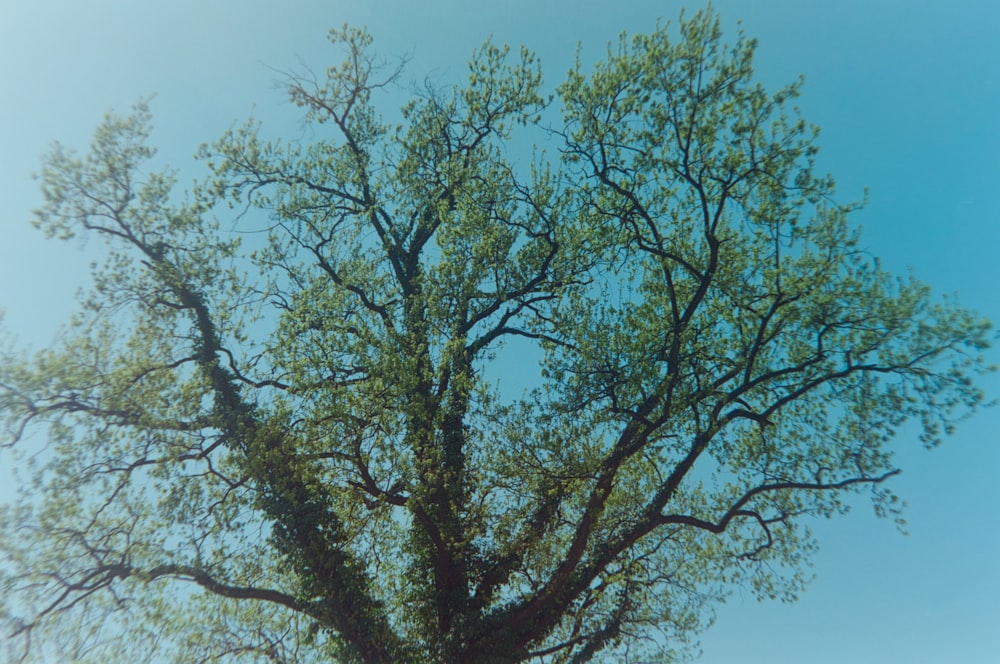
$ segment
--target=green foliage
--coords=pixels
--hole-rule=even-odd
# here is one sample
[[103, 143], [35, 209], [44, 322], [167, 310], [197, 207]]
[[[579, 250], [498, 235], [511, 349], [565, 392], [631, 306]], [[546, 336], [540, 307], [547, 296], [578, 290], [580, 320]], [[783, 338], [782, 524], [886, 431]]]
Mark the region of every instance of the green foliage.
[[[713, 13], [700, 12], [670, 29], [620, 40], [601, 64], [576, 66], [554, 96], [546, 96], [535, 56], [487, 44], [474, 55], [465, 85], [418, 93], [391, 126], [375, 110], [376, 93], [400, 75], [379, 65], [366, 32], [345, 28], [330, 33], [347, 58], [321, 81], [292, 78], [289, 97], [317, 127], [314, 142], [266, 140], [252, 121], [200, 151], [212, 174], [178, 204], [171, 175], [150, 171], [148, 106], [104, 120], [85, 158], [58, 147], [46, 158], [36, 224], [52, 238], [86, 234], [108, 243], [93, 284], [60, 344], [28, 360], [9, 353], [0, 367], [0, 406], [9, 448], [42, 440], [23, 502], [2, 512], [0, 587], [14, 654], [80, 660], [121, 659], [123, 648], [176, 661], [575, 662], [598, 656], [672, 660], [711, 617], [711, 605], [739, 585], [771, 598], [794, 599], [812, 546], [807, 517], [842, 513], [847, 492], [869, 491], [881, 514], [899, 514], [883, 482], [896, 473], [889, 444], [902, 423], [916, 418], [931, 445], [982, 398], [970, 378], [981, 369], [989, 325], [912, 280], [895, 279], [864, 251], [830, 180], [813, 172], [817, 132], [790, 108], [798, 83], [771, 94], [752, 79], [753, 41], [724, 45]], [[504, 365], [513, 349], [540, 362], [535, 382], [511, 386]], [[267, 238], [244, 248], [213, 219], [222, 214]], [[558, 155], [517, 156], [512, 144], [542, 136], [557, 143]], [[559, 101], [563, 130], [547, 129]]]

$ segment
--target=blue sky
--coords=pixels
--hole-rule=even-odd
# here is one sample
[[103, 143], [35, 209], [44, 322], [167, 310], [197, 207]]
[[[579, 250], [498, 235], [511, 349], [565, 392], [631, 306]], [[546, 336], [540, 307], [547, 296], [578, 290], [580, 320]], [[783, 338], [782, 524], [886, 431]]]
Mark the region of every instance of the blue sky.
[[[210, 0], [145, 3], [123, 0], [0, 0], [0, 297], [8, 328], [25, 343], [44, 344], [73, 308], [73, 292], [85, 282], [92, 248], [78, 242], [47, 243], [27, 223], [41, 196], [30, 174], [53, 139], [83, 150], [105, 110], [126, 110], [136, 99], [155, 93], [156, 144], [163, 160], [179, 169], [182, 184], [197, 176], [189, 155], [250, 112], [277, 128], [296, 129], [296, 116], [274, 84], [277, 70], [295, 68], [300, 60], [320, 70], [332, 62], [325, 29], [346, 23], [368, 25], [384, 55], [411, 54], [408, 74], [418, 81], [427, 75], [442, 83], [464, 78], [466, 58], [486, 38], [530, 46], [540, 54], [549, 85], [558, 84], [582, 41], [584, 57], [597, 57], [621, 31], [649, 31], [658, 17], [673, 19], [685, 3], [620, 0], [616, 2], [516, 0], [496, 4], [457, 0], [288, 0], [282, 3]], [[953, 0], [947, 3], [895, 0], [732, 0], [715, 2], [730, 35], [739, 19], [748, 35], [759, 38], [758, 73], [772, 89], [805, 74], [807, 83], [799, 103], [807, 119], [822, 126], [820, 168], [836, 175], [843, 200], [857, 199], [870, 187], [870, 205], [854, 219], [864, 227], [865, 244], [894, 272], [910, 270], [941, 293], [959, 293], [961, 302], [1000, 322], [1000, 215], [996, 195], [1000, 164], [1000, 5], [993, 0]], [[892, 486], [908, 502], [909, 536], [904, 537], [862, 503], [847, 518], [815, 524], [822, 550], [814, 559], [816, 580], [796, 605], [761, 604], [737, 594], [719, 611], [717, 624], [702, 637], [703, 663], [802, 662], [995, 662], [1000, 655], [1000, 522], [994, 510], [1000, 502], [1000, 407], [967, 421], [941, 449], [925, 452], [911, 435], [898, 440], [903, 473]], [[984, 383], [992, 396], [1000, 396], [1000, 379], [994, 375]], [[0, 501], [11, 492], [0, 485]]]

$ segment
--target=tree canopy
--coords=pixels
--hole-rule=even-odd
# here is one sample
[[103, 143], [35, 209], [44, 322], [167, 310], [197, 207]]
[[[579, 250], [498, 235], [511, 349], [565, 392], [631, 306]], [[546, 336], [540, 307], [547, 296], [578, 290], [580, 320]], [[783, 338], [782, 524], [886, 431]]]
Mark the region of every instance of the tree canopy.
[[711, 617], [711, 605], [739, 586], [766, 598], [794, 599], [813, 543], [808, 518], [842, 513], [848, 494], [868, 492], [880, 514], [899, 514], [886, 480], [896, 473], [890, 444], [905, 421], [918, 422], [922, 442], [930, 446], [983, 400], [974, 380], [991, 326], [915, 280], [888, 275], [865, 249], [830, 178], [814, 172], [817, 133], [792, 106], [799, 82], [771, 93], [753, 79], [753, 39], [726, 44], [710, 9], [612, 45], [603, 63], [577, 65], [551, 94], [533, 54], [487, 43], [473, 55], [464, 85], [419, 87], [392, 121], [376, 110], [380, 91], [399, 82], [403, 68], [377, 59], [368, 33], [344, 27], [329, 34], [345, 59], [322, 76], [292, 75], [287, 90], [309, 125], [292, 139], [270, 139], [256, 121], [237, 126], [198, 153], [210, 173], [186, 196], [175, 193], [173, 172], [154, 170], [148, 105], [105, 118], [85, 156], [59, 146], [45, 157], [36, 223], [48, 236], [100, 238], [105, 248], [80, 307], [57, 344], [28, 358], [8, 348], [0, 364], [3, 446], [32, 453], [24, 499], [0, 512], [0, 611], [14, 656], [106, 660], [127, 650], [175, 661], [554, 662], [672, 660]]

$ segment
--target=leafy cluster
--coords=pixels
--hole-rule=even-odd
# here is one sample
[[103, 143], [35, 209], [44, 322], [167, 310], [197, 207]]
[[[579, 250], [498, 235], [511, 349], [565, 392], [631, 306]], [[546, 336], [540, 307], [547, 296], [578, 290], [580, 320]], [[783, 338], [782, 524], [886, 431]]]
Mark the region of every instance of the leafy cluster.
[[[814, 173], [816, 132], [790, 106], [799, 84], [770, 93], [752, 79], [753, 41], [725, 45], [711, 11], [618, 43], [597, 66], [577, 65], [550, 98], [534, 55], [487, 44], [474, 55], [465, 85], [417, 92], [393, 125], [377, 114], [373, 99], [401, 73], [378, 63], [366, 32], [344, 28], [330, 33], [347, 57], [322, 79], [291, 77], [289, 95], [314, 127], [312, 142], [267, 140], [256, 122], [234, 128], [200, 153], [212, 175], [177, 203], [171, 173], [150, 172], [148, 107], [105, 120], [85, 158], [58, 147], [45, 160], [37, 225], [50, 236], [85, 234], [107, 241], [93, 284], [60, 344], [26, 360], [10, 352], [0, 367], [0, 406], [8, 447], [19, 449], [41, 437], [24, 502], [0, 512], [0, 593], [15, 655], [101, 660], [124, 647], [178, 661], [577, 662], [613, 655], [621, 661], [672, 659], [711, 616], [710, 604], [740, 584], [764, 597], [793, 598], [812, 542], [804, 517], [840, 513], [847, 491], [870, 491], [879, 511], [896, 513], [884, 481], [896, 472], [887, 445], [903, 422], [916, 418], [929, 445], [982, 399], [972, 380], [990, 327], [970, 312], [934, 299], [923, 284], [888, 276], [861, 246], [829, 179]], [[235, 214], [243, 229], [264, 230], [246, 248], [214, 219]], [[559, 153], [527, 155], [510, 147], [543, 132]], [[547, 127], [561, 105], [561, 130]]]

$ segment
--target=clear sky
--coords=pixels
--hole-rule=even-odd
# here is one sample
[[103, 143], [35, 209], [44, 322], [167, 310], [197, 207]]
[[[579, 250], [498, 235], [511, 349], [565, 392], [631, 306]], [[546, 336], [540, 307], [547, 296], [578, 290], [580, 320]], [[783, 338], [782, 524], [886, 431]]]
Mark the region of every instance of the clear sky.
[[[44, 344], [73, 308], [73, 292], [85, 282], [90, 248], [77, 242], [47, 243], [27, 223], [41, 196], [30, 174], [53, 139], [83, 150], [105, 110], [126, 110], [137, 99], [154, 93], [155, 143], [185, 183], [197, 176], [189, 155], [249, 113], [293, 133], [296, 117], [274, 85], [277, 70], [295, 68], [301, 61], [320, 71], [335, 58], [325, 42], [326, 29], [346, 23], [368, 26], [385, 55], [411, 54], [408, 74], [418, 81], [429, 75], [441, 84], [464, 78], [467, 55], [486, 38], [528, 46], [540, 53], [548, 84], [557, 85], [582, 42], [584, 56], [596, 57], [619, 33], [651, 30], [657, 18], [673, 19], [683, 5], [696, 10], [703, 2], [509, 0], [489, 3], [470, 0], [175, 0], [166, 3], [119, 0], [0, 0], [0, 305], [7, 310], [5, 326], [25, 343]], [[857, 199], [870, 187], [870, 205], [854, 219], [863, 226], [867, 246], [894, 272], [911, 271], [942, 293], [958, 292], [961, 301], [1000, 322], [1000, 207], [997, 196], [1000, 167], [1000, 4], [993, 0], [915, 1], [911, 0], [716, 0], [730, 35], [739, 19], [748, 35], [759, 38], [758, 73], [772, 89], [805, 74], [807, 83], [800, 104], [807, 119], [822, 126], [820, 168], [836, 175], [843, 200]], [[908, 502], [909, 536], [904, 537], [863, 503], [847, 518], [815, 524], [822, 550], [814, 559], [816, 580], [796, 605], [759, 604], [738, 594], [719, 610], [717, 624], [701, 638], [704, 663], [1000, 662], [1000, 407], [967, 421], [941, 449], [925, 452], [913, 437], [898, 440], [903, 473], [892, 486]], [[985, 384], [993, 397], [1000, 397], [1000, 379], [992, 375]], [[0, 501], [10, 495], [10, 486], [0, 486]]]

